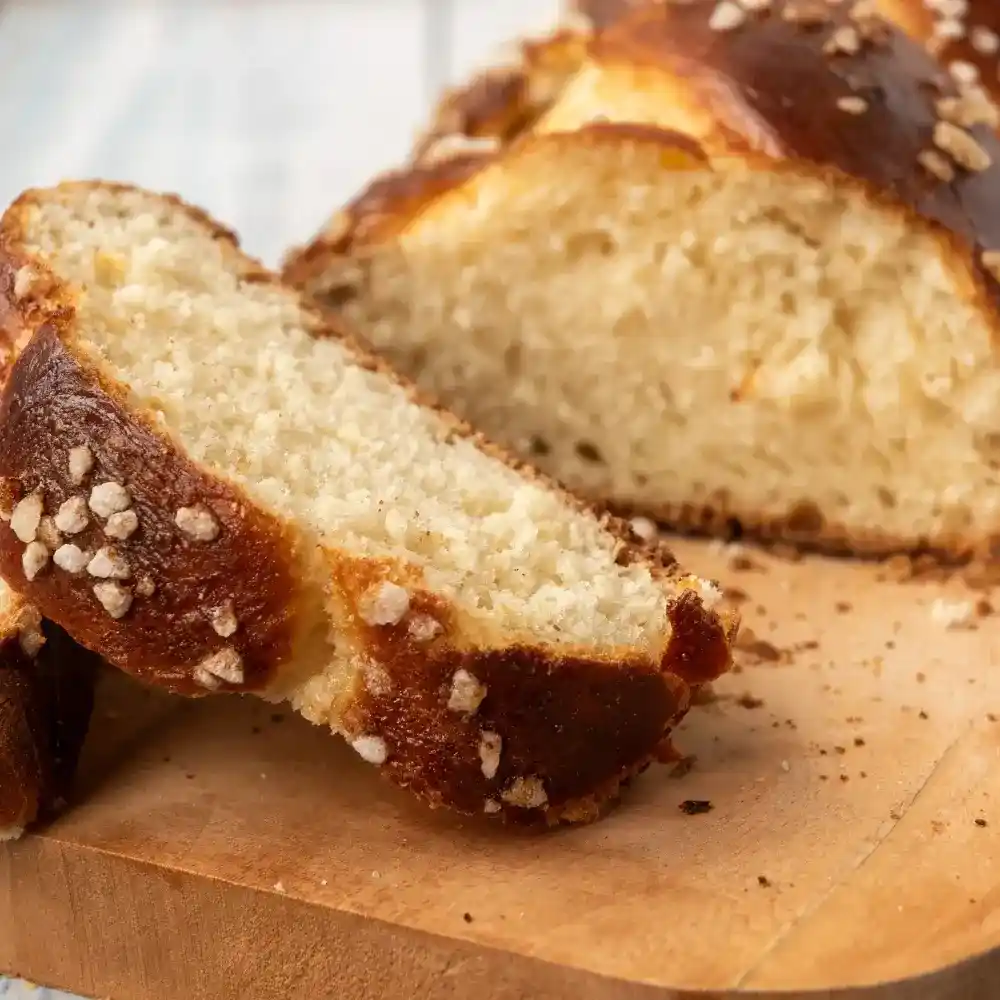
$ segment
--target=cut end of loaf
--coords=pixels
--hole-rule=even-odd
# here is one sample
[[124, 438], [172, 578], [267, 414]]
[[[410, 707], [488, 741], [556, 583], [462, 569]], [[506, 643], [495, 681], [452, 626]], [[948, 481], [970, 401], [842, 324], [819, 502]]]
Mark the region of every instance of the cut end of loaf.
[[314, 293], [336, 287], [339, 306], [373, 347], [458, 412], [559, 479], [590, 496], [686, 527], [726, 531], [735, 519], [749, 530], [829, 548], [883, 552], [928, 546], [960, 556], [1000, 533], [1000, 383], [994, 322], [959, 250], [900, 206], [880, 200], [861, 184], [786, 164], [682, 169], [667, 137], [614, 135], [614, 130], [533, 137], [455, 189], [392, 221], [393, 234], [357, 246], [351, 259], [328, 258], [324, 275], [313, 258], [298, 277]]
[[[700, 581], [684, 576], [672, 559], [514, 462], [445, 413], [418, 402], [411, 390], [243, 255], [229, 236], [175, 200], [109, 185], [70, 184], [24, 196], [5, 218], [6, 239], [52, 287], [14, 297], [20, 316], [38, 331], [16, 365], [5, 403], [1, 453], [11, 511], [1, 556], [49, 618], [72, 620], [113, 660], [136, 666], [135, 650], [154, 636], [183, 655], [148, 676], [183, 690], [257, 690], [244, 668], [269, 651], [255, 648], [255, 621], [244, 609], [293, 602], [294, 636], [265, 695], [287, 697], [305, 717], [340, 731], [364, 759], [431, 802], [468, 812], [555, 819], [591, 817], [628, 776], [652, 760], [699, 684], [727, 670], [735, 621], [708, 608]], [[56, 560], [25, 569], [24, 552], [50, 543], [43, 530], [73, 531], [81, 486], [90, 530], [114, 538], [85, 565]], [[261, 567], [250, 567], [238, 550], [252, 530], [272, 532]], [[88, 399], [94, 432], [82, 439], [70, 414]], [[99, 586], [132, 597], [121, 606], [103, 601]], [[270, 592], [288, 573], [295, 594]], [[75, 432], [49, 441], [54, 426]], [[80, 448], [90, 451], [86, 470], [79, 468]], [[153, 577], [141, 592], [140, 569]]]

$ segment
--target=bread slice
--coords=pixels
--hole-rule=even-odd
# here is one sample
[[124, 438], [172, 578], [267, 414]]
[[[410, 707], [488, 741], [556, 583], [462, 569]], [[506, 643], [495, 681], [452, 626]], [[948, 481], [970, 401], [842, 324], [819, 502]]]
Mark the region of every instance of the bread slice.
[[29, 824], [52, 818], [63, 807], [69, 795], [92, 712], [94, 690], [99, 662], [98, 658], [69, 639], [65, 632], [50, 622], [43, 621], [37, 611], [25, 603], [5, 584], [0, 583], [0, 841], [18, 838]]
[[[529, 821], [592, 820], [623, 782], [667, 749], [669, 732], [688, 707], [693, 689], [728, 669], [736, 620], [713, 609], [718, 588], [683, 572], [666, 551], [630, 536], [626, 525], [593, 511], [514, 462], [449, 415], [424, 405], [410, 388], [239, 249], [233, 234], [175, 198], [95, 181], [26, 192], [0, 222], [0, 287], [32, 338], [16, 361], [0, 406], [0, 469], [10, 521], [0, 532], [0, 572], [40, 610], [105, 659], [145, 680], [184, 694], [249, 691], [290, 702], [307, 718], [343, 734], [362, 757], [431, 803]], [[61, 536], [46, 539], [37, 526], [48, 516]]]
[[532, 130], [498, 152], [470, 155], [373, 184], [308, 247], [289, 256], [286, 278], [347, 317], [374, 348], [458, 413], [590, 498], [687, 529], [726, 535], [736, 530], [838, 552], [885, 553], [930, 549], [947, 560], [991, 553], [1000, 533], [1000, 283], [1000, 144], [978, 112], [978, 97], [962, 91], [923, 49], [881, 19], [836, 5], [775, 4], [720, 22], [714, 4], [648, 5], [594, 37], [589, 60]]

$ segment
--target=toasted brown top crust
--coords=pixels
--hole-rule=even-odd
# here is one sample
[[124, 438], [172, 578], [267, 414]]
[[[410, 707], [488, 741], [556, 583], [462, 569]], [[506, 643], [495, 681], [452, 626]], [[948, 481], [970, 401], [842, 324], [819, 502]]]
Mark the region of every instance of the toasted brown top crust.
[[510, 65], [502, 65], [486, 69], [463, 86], [451, 89], [444, 94], [433, 113], [431, 126], [416, 144], [413, 156], [414, 162], [421, 163], [443, 137], [459, 135], [477, 139], [492, 139], [503, 145], [531, 126], [558, 96], [566, 82], [579, 68], [586, 56], [587, 33], [570, 28], [561, 28], [548, 35], [523, 41], [518, 44], [518, 60]]
[[[642, 657], [597, 659], [591, 654], [514, 644], [502, 649], [467, 649], [451, 640], [448, 609], [433, 594], [411, 594], [411, 610], [445, 624], [441, 635], [430, 643], [415, 640], [405, 622], [382, 626], [360, 626], [359, 640], [375, 665], [375, 675], [358, 685], [343, 721], [349, 736], [381, 740], [385, 749], [384, 772], [428, 801], [471, 814], [491, 812], [519, 825], [593, 819], [616, 794], [622, 782], [664, 752], [671, 732], [689, 708], [695, 688], [727, 671], [737, 622], [724, 623], [707, 611], [694, 592], [686, 589], [667, 605], [672, 635], [659, 665]], [[349, 607], [379, 578], [379, 567], [354, 563], [340, 568], [334, 582]], [[479, 688], [482, 700], [470, 713], [448, 705], [458, 672]], [[517, 779], [539, 782], [545, 791], [545, 805], [529, 807], [516, 802]]]
[[[722, 31], [711, 15], [720, 7], [711, 0], [681, 4], [644, 3], [607, 26], [592, 39], [589, 72], [604, 73], [603, 98], [640, 89], [654, 114], [647, 124], [686, 134], [718, 162], [732, 156], [763, 166], [761, 158], [774, 164], [807, 164], [822, 176], [842, 175], [862, 184], [880, 201], [898, 204], [944, 231], [969, 263], [970, 293], [984, 296], [992, 310], [1000, 304], [997, 257], [1000, 246], [1000, 140], [987, 124], [958, 124], [977, 112], [945, 69], [913, 40], [860, 3], [839, 5], [821, 0], [776, 0], [768, 9], [742, 15], [739, 24]], [[384, 177], [354, 201], [319, 240], [287, 261], [285, 276], [300, 287], [317, 288], [324, 260], [391, 237], [412, 223], [429, 203], [505, 153], [499, 152]], [[579, 133], [605, 137], [625, 134], [583, 124]], [[601, 105], [593, 113], [614, 116], [613, 110]], [[537, 141], [527, 134], [515, 143]], [[551, 114], [559, 121], [558, 101]]]
[[93, 694], [99, 659], [69, 639], [65, 632], [50, 622], [40, 623], [45, 641], [37, 655], [30, 656], [22, 646], [15, 621], [4, 622], [0, 639], [0, 832], [18, 829], [56, 814], [69, 794], [93, 708]]
[[1000, 5], [994, 0], [965, 0], [960, 4], [929, 0], [878, 0], [878, 6], [883, 15], [899, 24], [908, 34], [922, 42], [945, 65], [952, 66], [956, 63], [966, 63], [977, 68], [980, 81], [996, 98], [1000, 98]]

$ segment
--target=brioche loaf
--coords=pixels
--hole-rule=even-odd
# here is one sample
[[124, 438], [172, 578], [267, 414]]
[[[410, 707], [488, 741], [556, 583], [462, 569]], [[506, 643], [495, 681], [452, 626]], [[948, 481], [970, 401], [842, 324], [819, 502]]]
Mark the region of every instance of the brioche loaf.
[[99, 659], [74, 643], [60, 628], [45, 620], [4, 584], [0, 583], [0, 841], [16, 838], [33, 822], [53, 817], [68, 796], [92, 712], [94, 687]]
[[[0, 404], [0, 471], [9, 523], [0, 530], [0, 572], [45, 614], [113, 664], [182, 695], [245, 691], [289, 701], [307, 718], [343, 734], [362, 757], [433, 804], [527, 821], [591, 820], [625, 780], [669, 748], [668, 736], [697, 686], [728, 669], [736, 619], [713, 609], [718, 588], [683, 572], [664, 549], [631, 537], [623, 522], [599, 517], [541, 477], [521, 468], [448, 414], [423, 405], [414, 391], [239, 249], [233, 234], [175, 198], [95, 181], [25, 193], [0, 223], [0, 289], [32, 337], [14, 365]], [[57, 537], [39, 533], [50, 517]]]
[[970, 124], [980, 107], [922, 48], [880, 18], [835, 4], [777, 3], [720, 19], [717, 4], [645, 5], [596, 35], [587, 62], [530, 131], [498, 152], [470, 154], [375, 183], [306, 248], [288, 256], [286, 279], [344, 313], [375, 349], [462, 415], [579, 492], [684, 528], [721, 534], [737, 530], [840, 552], [885, 553], [929, 549], [950, 560], [991, 552], [1000, 533], [1000, 370], [997, 355], [1000, 248], [1000, 144], [987, 124]]

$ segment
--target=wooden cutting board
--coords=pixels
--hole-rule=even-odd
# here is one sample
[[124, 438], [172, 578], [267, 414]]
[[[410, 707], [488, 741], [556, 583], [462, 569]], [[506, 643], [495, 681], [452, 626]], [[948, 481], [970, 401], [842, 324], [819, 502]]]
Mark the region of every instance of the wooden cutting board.
[[661, 766], [640, 778], [615, 814], [591, 827], [530, 835], [427, 811], [389, 787], [337, 740], [274, 707], [238, 698], [181, 704], [118, 682], [107, 684], [81, 781], [82, 802], [56, 825], [0, 852], [0, 969], [85, 994], [127, 1000], [257, 1000], [290, 996], [346, 1000], [615, 998], [741, 997], [777, 994], [862, 1000], [975, 1000], [1000, 996], [1000, 721], [1000, 618], [975, 618], [974, 628], [950, 629], [941, 620], [979, 598], [958, 584], [885, 582], [875, 567], [820, 560], [791, 563], [753, 553], [751, 568], [706, 544], [677, 546], [690, 565], [746, 592], [745, 621], [761, 641], [741, 654], [741, 670], [717, 686], [718, 699], [693, 711], [677, 742], [696, 758], [685, 775]]

